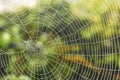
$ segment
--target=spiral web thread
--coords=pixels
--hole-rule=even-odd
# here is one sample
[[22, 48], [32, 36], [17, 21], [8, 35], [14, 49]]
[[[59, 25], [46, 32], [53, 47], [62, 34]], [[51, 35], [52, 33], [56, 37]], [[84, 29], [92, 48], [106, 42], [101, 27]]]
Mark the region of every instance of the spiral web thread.
[[[67, 1], [68, 4], [65, 4], [65, 1], [51, 1], [46, 2], [42, 2], [38, 2], [36, 9], [26, 9], [20, 8], [16, 9], [20, 12], [16, 12], [0, 14], [0, 17], [8, 22], [4, 23], [0, 23], [0, 28], [4, 31], [8, 33], [14, 38], [13, 41], [18, 41], [14, 43], [19, 43], [25, 47], [17, 51], [13, 51], [1, 49], [0, 56], [1, 61], [0, 66], [0, 70], [1, 76], [3, 80], [7, 77], [10, 78], [10, 76], [6, 76], [15, 74], [19, 77], [20, 75], [24, 75], [29, 76], [28, 80], [85, 80], [120, 80], [119, 67], [119, 30], [119, 13], [120, 15], [119, 8], [119, 1], [115, 0], [112, 1], [108, 0], [103, 1], [101, 0], [94, 0], [94, 5], [97, 9], [93, 9], [93, 1], [81, 0]], [[40, 45], [36, 46], [36, 42], [40, 42], [39, 38], [42, 36], [46, 38], [44, 46]], [[11, 26], [16, 26], [19, 30], [18, 35], [16, 32], [12, 31]], [[51, 49], [53, 49], [53, 55], [48, 55]], [[71, 5], [69, 9], [67, 5]], [[55, 6], [51, 5], [54, 3]], [[45, 46], [45, 53], [44, 51], [44, 47]], [[73, 5], [76, 4], [76, 6]], [[111, 60], [111, 62], [108, 61]]]

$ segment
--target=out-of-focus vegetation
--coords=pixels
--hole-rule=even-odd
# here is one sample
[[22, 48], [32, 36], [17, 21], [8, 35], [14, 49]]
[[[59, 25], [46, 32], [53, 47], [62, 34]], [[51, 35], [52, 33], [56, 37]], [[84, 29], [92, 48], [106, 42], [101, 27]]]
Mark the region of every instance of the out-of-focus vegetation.
[[[120, 9], [120, 1], [116, 0], [94, 0], [90, 1], [84, 0], [76, 0], [74, 1], [70, 0], [63, 1], [65, 0], [38, 0], [38, 2], [34, 8], [29, 8], [23, 7], [18, 8], [14, 11], [6, 11], [0, 14], [0, 50], [1, 48], [0, 57], [0, 70], [1, 80], [51, 80], [49, 79], [62, 80], [71, 79], [75, 80], [82, 76], [86, 78], [91, 78], [89, 79], [95, 80], [95, 77], [91, 77], [94, 75], [99, 79], [101, 76], [106, 77], [113, 73], [113, 79], [119, 80], [120, 76], [118, 70], [120, 66], [120, 57], [119, 53], [120, 49], [120, 27], [119, 23]], [[110, 70], [117, 70], [114, 73]], [[104, 73], [104, 75], [101, 74]]]

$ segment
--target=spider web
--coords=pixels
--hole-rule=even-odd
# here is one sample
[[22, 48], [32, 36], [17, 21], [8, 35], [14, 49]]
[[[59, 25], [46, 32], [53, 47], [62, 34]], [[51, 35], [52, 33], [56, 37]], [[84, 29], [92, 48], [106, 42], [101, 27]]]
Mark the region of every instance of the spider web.
[[[1, 48], [0, 57], [1, 61], [0, 62], [0, 70], [1, 76], [3, 80], [11, 79], [11, 75], [13, 77], [17, 76], [22, 80], [21, 76], [27, 78], [24, 80], [85, 80], [113, 80], [120, 80], [119, 73], [119, 17], [119, 2], [116, 0], [112, 1], [108, 0], [102, 1], [85, 1], [87, 0], [82, 1], [78, 0], [71, 1], [56, 0], [54, 1], [40, 0], [36, 6], [37, 8], [30, 9], [24, 8], [17, 8], [16, 11], [11, 12], [7, 11], [1, 14], [0, 13], [0, 18], [6, 21], [0, 23], [1, 34], [5, 33], [7, 37], [8, 33], [9, 33], [13, 43], [9, 45], [10, 49]], [[94, 10], [93, 7], [97, 7]], [[113, 9], [109, 9], [110, 6]], [[20, 31], [15, 31], [18, 29]], [[8, 39], [5, 37], [6, 41]], [[108, 8], [108, 12], [106, 11]]]

